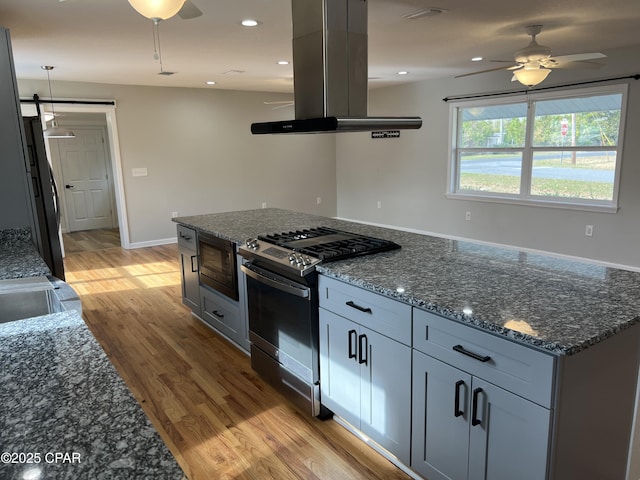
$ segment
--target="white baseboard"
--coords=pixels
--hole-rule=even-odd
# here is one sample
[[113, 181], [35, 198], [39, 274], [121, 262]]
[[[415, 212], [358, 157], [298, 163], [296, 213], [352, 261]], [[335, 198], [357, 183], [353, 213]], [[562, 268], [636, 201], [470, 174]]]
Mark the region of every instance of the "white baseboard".
[[127, 245], [123, 245], [125, 249], [133, 249], [149, 247], [164, 245], [177, 243], [177, 237], [171, 237], [169, 238], [140, 242], [133, 242]]

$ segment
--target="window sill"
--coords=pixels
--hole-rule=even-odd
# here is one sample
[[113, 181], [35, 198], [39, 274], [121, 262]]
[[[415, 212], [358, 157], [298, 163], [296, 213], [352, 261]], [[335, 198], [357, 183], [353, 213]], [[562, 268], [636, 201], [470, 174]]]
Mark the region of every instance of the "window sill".
[[454, 193], [448, 192], [445, 196], [450, 199], [459, 200], [475, 201], [491, 203], [497, 203], [528, 206], [532, 206], [561, 209], [577, 210], [608, 213], [617, 213], [619, 207], [616, 205], [608, 205], [588, 203], [584, 202], [576, 203], [561, 202], [550, 200], [549, 201], [534, 199], [523, 199], [510, 196], [488, 195], [476, 194]]

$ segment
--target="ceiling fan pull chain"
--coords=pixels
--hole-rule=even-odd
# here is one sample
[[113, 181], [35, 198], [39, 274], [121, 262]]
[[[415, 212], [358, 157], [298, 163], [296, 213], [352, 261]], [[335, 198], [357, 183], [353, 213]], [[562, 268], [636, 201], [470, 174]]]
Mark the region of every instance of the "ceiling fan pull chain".
[[152, 22], [154, 50], [154, 54], [153, 56], [154, 60], [159, 60], [160, 56], [158, 52], [159, 50], [159, 22], [155, 20]]

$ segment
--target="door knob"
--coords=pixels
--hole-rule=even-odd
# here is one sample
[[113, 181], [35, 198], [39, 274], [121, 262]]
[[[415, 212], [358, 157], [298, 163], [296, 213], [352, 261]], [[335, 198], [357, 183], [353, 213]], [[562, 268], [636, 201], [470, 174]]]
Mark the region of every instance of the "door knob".
[[68, 189], [72, 189], [75, 187], [72, 185], [67, 184], [66, 186], [65, 184], [65, 188]]

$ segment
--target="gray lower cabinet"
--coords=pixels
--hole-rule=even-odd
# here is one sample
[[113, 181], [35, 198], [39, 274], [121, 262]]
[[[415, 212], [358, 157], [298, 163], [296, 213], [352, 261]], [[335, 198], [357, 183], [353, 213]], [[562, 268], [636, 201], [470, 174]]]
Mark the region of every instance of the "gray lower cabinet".
[[413, 384], [414, 398], [413, 411], [412, 468], [430, 480], [496, 479], [540, 480], [546, 478], [547, 458], [550, 418], [549, 410], [434, 358], [414, 350], [413, 355]]
[[241, 321], [240, 309], [238, 303], [217, 292], [214, 291], [205, 286], [200, 286], [201, 302], [201, 318], [225, 336], [239, 345], [242, 345], [245, 334], [245, 330]]
[[555, 358], [551, 355], [532, 349], [418, 309], [414, 309], [413, 344], [412, 468], [430, 480], [483, 480], [502, 479], [539, 480], [547, 478], [547, 472], [552, 424], [552, 388], [554, 380]]
[[[411, 350], [409, 346], [374, 330], [377, 326], [384, 331], [384, 324], [397, 313], [405, 320], [405, 325], [410, 331], [411, 319], [410, 307], [343, 283], [320, 277], [320, 356], [321, 402], [336, 414], [361, 431], [404, 463], [408, 465], [410, 458], [411, 395]], [[348, 318], [328, 309], [339, 311], [352, 317]]]
[[198, 271], [197, 236], [195, 231], [184, 226], [178, 225], [177, 227], [180, 262], [182, 280], [181, 284], [182, 288], [182, 298], [183, 304], [187, 305], [195, 314], [200, 315], [200, 291]]

